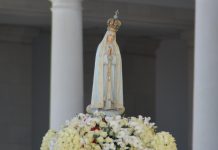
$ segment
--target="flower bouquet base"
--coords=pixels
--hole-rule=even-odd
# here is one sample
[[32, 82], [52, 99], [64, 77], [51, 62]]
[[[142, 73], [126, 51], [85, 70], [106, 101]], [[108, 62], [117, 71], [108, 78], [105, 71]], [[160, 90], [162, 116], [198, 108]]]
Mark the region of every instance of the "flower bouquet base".
[[42, 143], [40, 150], [177, 150], [177, 148], [174, 137], [170, 133], [166, 132], [156, 132], [156, 128], [155, 124], [150, 122], [150, 117], [146, 118], [141, 116], [137, 117], [123, 117], [119, 115], [111, 116], [107, 116], [102, 113], [95, 113], [94, 115], [86, 114], [79, 114], [71, 120], [66, 122], [65, 124], [59, 131], [49, 130], [44, 137]]

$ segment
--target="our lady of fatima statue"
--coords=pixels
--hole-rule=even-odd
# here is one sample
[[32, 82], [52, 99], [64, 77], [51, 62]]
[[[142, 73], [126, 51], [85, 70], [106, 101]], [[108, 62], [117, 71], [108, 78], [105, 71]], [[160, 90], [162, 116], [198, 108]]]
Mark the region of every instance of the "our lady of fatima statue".
[[91, 104], [87, 107], [87, 112], [89, 113], [93, 113], [97, 111], [103, 112], [107, 115], [114, 115], [121, 114], [123, 113], [125, 109], [123, 105], [123, 90], [122, 67], [122, 63], [120, 51], [118, 45], [116, 41], [116, 33], [121, 25], [121, 21], [118, 18], [118, 12], [117, 10], [113, 18], [110, 18], [107, 22], [108, 27], [103, 39], [98, 46], [95, 61], [95, 65], [93, 85], [92, 92]]

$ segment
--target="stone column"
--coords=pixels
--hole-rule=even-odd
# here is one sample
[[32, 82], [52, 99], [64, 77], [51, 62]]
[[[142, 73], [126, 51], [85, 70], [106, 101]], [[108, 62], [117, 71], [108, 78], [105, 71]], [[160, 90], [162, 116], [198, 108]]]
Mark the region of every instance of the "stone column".
[[193, 150], [214, 150], [218, 148], [218, 141], [217, 143], [218, 135], [218, 129], [217, 131], [218, 123], [218, 62], [218, 9], [217, 11], [218, 1], [216, 0], [212, 0], [208, 1], [202, 0], [196, 0], [196, 17], [195, 24], [196, 22], [195, 33], [195, 51], [194, 55], [195, 59], [194, 64], [194, 101], [193, 132]]
[[50, 127], [56, 129], [68, 119], [70, 119], [77, 113], [83, 112], [83, 61], [82, 38], [82, 17], [81, 0], [51, 0], [52, 4], [52, 40], [51, 63], [51, 81], [50, 104]]

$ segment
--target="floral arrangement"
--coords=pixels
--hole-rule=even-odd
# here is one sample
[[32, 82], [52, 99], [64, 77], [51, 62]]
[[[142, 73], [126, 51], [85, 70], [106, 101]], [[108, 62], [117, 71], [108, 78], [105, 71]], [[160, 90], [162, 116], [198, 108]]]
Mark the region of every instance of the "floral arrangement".
[[87, 114], [79, 114], [70, 121], [66, 121], [65, 125], [58, 131], [49, 130], [44, 137], [40, 150], [177, 150], [175, 140], [173, 136], [167, 132], [162, 132], [156, 133], [156, 128], [155, 124], [150, 122], [150, 118], [139, 116], [138, 118], [134, 117], [126, 118], [127, 117], [116, 116], [110, 117], [103, 114], [97, 113], [93, 115]]

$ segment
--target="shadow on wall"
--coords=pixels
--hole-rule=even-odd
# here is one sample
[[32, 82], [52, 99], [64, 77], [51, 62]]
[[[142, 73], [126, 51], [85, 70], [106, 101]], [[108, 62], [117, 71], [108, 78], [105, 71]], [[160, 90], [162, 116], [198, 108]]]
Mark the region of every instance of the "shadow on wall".
[[188, 70], [188, 50], [184, 42], [180, 40], [166, 40], [161, 43], [160, 47], [157, 51], [156, 76], [156, 122], [160, 130], [170, 131], [175, 137], [177, 141], [178, 147], [179, 150], [188, 150], [188, 146], [189, 142], [188, 140], [190, 135], [189, 124], [189, 116], [191, 116], [190, 112], [188, 112]]
[[39, 30], [32, 27], [5, 25], [1, 25], [0, 30], [4, 36], [0, 40], [0, 71], [1, 69], [0, 78], [0, 115], [1, 119], [0, 124], [2, 127], [0, 128], [1, 136], [5, 139], [0, 141], [1, 149], [10, 150], [14, 149], [39, 150], [42, 137], [48, 128], [49, 114], [49, 85], [50, 51], [49, 44], [50, 46], [49, 34], [40, 34]]
[[32, 63], [32, 149], [35, 150], [39, 150], [41, 144], [42, 138], [49, 128], [49, 109], [50, 105], [49, 104], [50, 82], [50, 34], [48, 31], [44, 31], [39, 33], [38, 37], [34, 40], [33, 44]]

